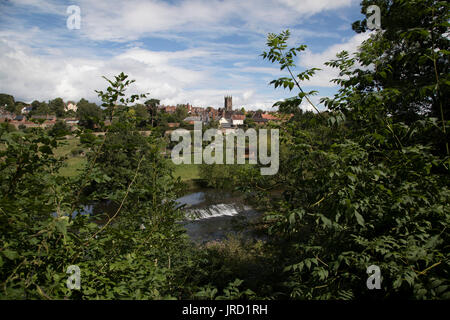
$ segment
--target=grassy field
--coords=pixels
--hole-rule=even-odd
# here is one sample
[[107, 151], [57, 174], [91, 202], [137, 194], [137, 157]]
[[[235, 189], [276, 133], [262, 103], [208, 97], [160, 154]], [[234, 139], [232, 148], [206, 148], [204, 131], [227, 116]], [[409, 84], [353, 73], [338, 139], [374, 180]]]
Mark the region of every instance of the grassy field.
[[[56, 149], [55, 154], [57, 156], [67, 156], [66, 165], [65, 167], [61, 168], [60, 173], [63, 176], [72, 177], [76, 175], [77, 171], [83, 167], [87, 159], [83, 156], [73, 156], [71, 152], [74, 148], [81, 147], [80, 143], [78, 138], [70, 138], [72, 139], [63, 140], [60, 146]], [[190, 165], [186, 164], [182, 164], [178, 165], [174, 165], [174, 177], [180, 177], [182, 181], [187, 181], [195, 179], [199, 179], [199, 165], [193, 164]]]
[[66, 166], [60, 169], [60, 174], [63, 176], [71, 177], [76, 175], [78, 169], [82, 168], [86, 161], [86, 158], [83, 156], [73, 156], [70, 151], [77, 147], [81, 147], [79, 142], [79, 138], [70, 138], [72, 139], [63, 140], [60, 145], [55, 151], [55, 156], [67, 156], [68, 158], [66, 161]]
[[86, 161], [87, 160], [83, 157], [72, 157], [70, 155], [66, 162], [67, 166], [64, 167], [60, 169], [60, 174], [63, 176], [72, 177], [76, 175], [79, 169], [83, 168], [84, 165]]
[[199, 173], [200, 173], [199, 169], [199, 165], [195, 164], [182, 164], [178, 165], [175, 165], [174, 177], [181, 177], [181, 181], [186, 181], [200, 178]]
[[70, 151], [76, 147], [79, 147], [79, 139], [77, 138], [71, 138], [69, 139], [61, 140], [59, 145], [57, 149], [55, 151], [55, 155], [57, 156], [61, 156], [70, 155]]

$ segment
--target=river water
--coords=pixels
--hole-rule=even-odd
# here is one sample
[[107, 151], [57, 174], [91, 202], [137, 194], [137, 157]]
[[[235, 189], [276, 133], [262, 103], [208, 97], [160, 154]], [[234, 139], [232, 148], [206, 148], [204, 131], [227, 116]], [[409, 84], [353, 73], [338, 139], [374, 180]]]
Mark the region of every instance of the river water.
[[186, 221], [183, 223], [189, 236], [193, 241], [200, 242], [204, 242], [214, 240], [220, 240], [225, 238], [227, 234], [240, 233], [245, 236], [254, 237], [247, 227], [249, 223], [256, 221], [260, 215], [258, 211], [254, 210], [251, 206], [247, 205], [242, 197], [236, 194], [209, 189], [204, 189], [186, 195], [177, 199], [178, 204], [182, 207], [186, 214]]
[[[240, 195], [213, 189], [199, 189], [175, 200], [179, 208], [185, 212], [186, 219], [180, 222], [185, 226], [188, 235], [193, 241], [201, 243], [213, 240], [222, 240], [229, 234], [234, 234], [239, 233], [245, 236], [254, 238], [255, 236], [249, 230], [248, 225], [256, 220], [260, 217], [260, 213], [245, 203], [245, 200]], [[80, 214], [85, 215], [89, 215], [96, 213], [107, 212], [112, 214], [118, 209], [109, 202], [98, 202], [97, 204], [85, 205]], [[74, 216], [79, 212], [74, 212], [72, 216]]]

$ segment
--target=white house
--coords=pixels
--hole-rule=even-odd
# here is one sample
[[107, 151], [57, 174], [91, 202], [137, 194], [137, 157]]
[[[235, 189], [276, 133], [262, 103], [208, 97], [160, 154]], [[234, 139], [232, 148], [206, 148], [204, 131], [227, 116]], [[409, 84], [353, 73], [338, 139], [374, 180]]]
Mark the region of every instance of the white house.
[[32, 111], [32, 107], [30, 106], [26, 106], [22, 108], [21, 111], [22, 114], [27, 114]]
[[226, 124], [230, 125], [231, 124], [228, 118], [227, 120], [225, 117], [221, 117], [219, 120], [219, 124], [222, 125], [228, 125]]
[[232, 115], [232, 125], [235, 126], [235, 127], [244, 125], [244, 123], [245, 115], [234, 114], [236, 115]]
[[77, 105], [73, 102], [70, 101], [66, 104], [65, 109], [66, 113], [68, 111], [72, 111], [76, 112], [77, 110]]

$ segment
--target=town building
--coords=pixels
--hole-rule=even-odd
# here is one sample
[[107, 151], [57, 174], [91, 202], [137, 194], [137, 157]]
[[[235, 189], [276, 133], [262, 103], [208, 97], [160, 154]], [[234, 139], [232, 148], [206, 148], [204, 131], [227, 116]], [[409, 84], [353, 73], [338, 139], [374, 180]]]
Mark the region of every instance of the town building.
[[65, 111], [67, 112], [68, 111], [72, 111], [77, 112], [77, 107], [76, 103], [72, 102], [73, 101], [68, 101], [65, 107]]
[[183, 121], [189, 124], [194, 124], [196, 122], [201, 122], [202, 120], [203, 119], [199, 116], [192, 116], [185, 118]]
[[176, 111], [176, 106], [163, 106], [162, 109], [167, 113], [175, 113]]
[[232, 122], [232, 125], [236, 127], [238, 126], [242, 126], [244, 125], [245, 115], [241, 114], [233, 114], [231, 118]]
[[224, 107], [225, 111], [230, 112], [232, 111], [232, 96], [225, 96]]
[[180, 126], [180, 123], [178, 122], [174, 122], [176, 123], [167, 123], [167, 126], [170, 128], [176, 128]]
[[32, 106], [26, 106], [22, 108], [21, 111], [22, 114], [27, 114], [31, 112], [32, 110]]

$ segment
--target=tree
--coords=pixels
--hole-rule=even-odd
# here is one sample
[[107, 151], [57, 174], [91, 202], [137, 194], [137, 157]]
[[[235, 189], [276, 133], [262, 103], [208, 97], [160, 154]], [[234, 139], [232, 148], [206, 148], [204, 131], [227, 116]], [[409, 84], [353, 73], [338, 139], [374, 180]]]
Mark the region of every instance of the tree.
[[4, 122], [0, 123], [0, 129], [5, 131], [8, 132], [8, 133], [17, 131], [16, 127], [14, 125], [7, 122]]
[[244, 125], [246, 129], [249, 128], [255, 128], [256, 126], [256, 124], [252, 117], [246, 117], [244, 120]]
[[70, 133], [71, 131], [69, 126], [62, 120], [58, 120], [51, 128], [49, 131], [49, 135], [56, 137], [61, 137], [66, 135]]
[[77, 117], [79, 120], [79, 124], [89, 130], [94, 130], [96, 124], [98, 124], [103, 118], [102, 110], [94, 103], [90, 103], [87, 99], [82, 98], [77, 105]]
[[0, 96], [0, 107], [4, 108], [9, 112], [14, 113], [15, 111], [15, 101], [13, 96], [7, 94], [1, 93]]
[[[436, 121], [425, 116], [420, 120], [412, 120], [406, 125], [402, 117], [392, 116], [394, 96], [398, 94], [389, 87], [380, 87], [376, 90], [368, 90], [367, 72], [357, 68], [357, 64], [364, 64], [369, 55], [375, 67], [381, 65], [384, 58], [371, 55], [373, 48], [371, 39], [362, 45], [354, 58], [347, 52], [338, 53], [336, 60], [325, 63], [340, 70], [340, 77], [332, 81], [341, 86], [334, 98], [321, 99], [331, 112], [317, 115], [305, 113], [297, 116], [282, 128], [287, 156], [272, 186], [282, 183], [284, 187], [283, 201], [271, 206], [266, 219], [271, 225], [269, 231], [281, 239], [285, 260], [284, 270], [290, 274], [288, 282], [290, 298], [346, 299], [380, 297], [386, 298], [449, 299], [448, 275], [450, 257], [444, 245], [450, 240], [446, 227], [450, 218], [450, 209], [445, 205], [450, 199], [448, 184], [449, 170], [445, 154], [433, 152], [433, 143], [441, 142], [443, 129], [436, 126]], [[310, 95], [302, 91], [299, 81], [312, 76], [313, 72], [305, 71], [294, 77], [295, 64], [292, 58], [296, 53], [304, 50], [305, 46], [287, 49], [288, 31], [278, 35], [269, 34], [267, 43], [271, 51], [262, 56], [280, 64], [280, 69], [288, 71], [291, 77], [273, 80], [274, 86], [297, 87], [300, 93], [290, 101], [293, 108]], [[384, 286], [375, 296], [366, 287], [366, 268], [372, 264], [381, 267]], [[404, 100], [406, 109], [412, 109], [417, 101], [432, 101], [438, 92], [426, 89], [421, 97]], [[431, 77], [421, 85], [436, 88], [437, 82]], [[404, 51], [406, 61], [414, 61], [416, 52]], [[391, 73], [402, 72], [400, 65], [396, 65]], [[408, 33], [401, 35], [407, 43]], [[374, 37], [381, 37], [383, 32], [379, 31]], [[384, 71], [374, 68], [377, 75]], [[260, 189], [269, 190], [264, 184]], [[432, 48], [432, 42], [428, 42], [428, 48]]]
[[137, 126], [140, 128], [145, 128], [147, 124], [147, 122], [150, 117], [150, 115], [146, 106], [141, 104], [137, 104], [134, 106], [135, 118], [136, 116]]
[[57, 99], [50, 100], [48, 104], [49, 108], [51, 113], [55, 114], [56, 116], [60, 118], [64, 117], [65, 113], [65, 106], [64, 102], [62, 98], [55, 98]]
[[[169, 167], [151, 137], [146, 142], [137, 134], [128, 110], [124, 110], [124, 114], [118, 114], [125, 122], [114, 122], [113, 133], [104, 144], [93, 145], [89, 155], [90, 160], [76, 176], [71, 178], [60, 175], [59, 170], [64, 164], [65, 158], [55, 155], [55, 149], [61, 142], [42, 128], [34, 128], [28, 132], [18, 134], [8, 132], [4, 126], [0, 126], [0, 218], [0, 232], [2, 239], [0, 246], [1, 281], [0, 299], [118, 299], [128, 297], [132, 299], [158, 299], [182, 297], [193, 288], [184, 289], [188, 265], [192, 260], [185, 255], [187, 244], [184, 239], [182, 227], [177, 222], [183, 217], [174, 200], [175, 193]], [[117, 158], [107, 159], [119, 150], [119, 157], [124, 154], [112, 143], [117, 138], [121, 141], [128, 141], [127, 151], [133, 150], [136, 161], [119, 163], [131, 175], [125, 178], [128, 183], [123, 189], [117, 188], [124, 182], [111, 180], [106, 174], [107, 169]], [[125, 84], [132, 83], [121, 73], [105, 92], [99, 91], [106, 106], [114, 108], [124, 92]], [[84, 204], [99, 200], [99, 195], [117, 205], [114, 214], [88, 216], [79, 214]], [[82, 290], [70, 290], [67, 286], [67, 268], [71, 265], [77, 265], [82, 271]], [[87, 193], [87, 186], [101, 186], [109, 182], [112, 188]], [[132, 99], [124, 99], [120, 102], [126, 106]]]
[[30, 116], [37, 115], [47, 115], [51, 113], [51, 111], [48, 104], [45, 101], [41, 102], [37, 101], [39, 100], [34, 100], [31, 104], [32, 109], [30, 113]]
[[186, 106], [184, 105], [177, 105], [174, 116], [175, 116], [176, 122], [181, 122], [188, 116], [188, 112]]
[[17, 114], [21, 114], [22, 109], [27, 106], [29, 105], [24, 102], [20, 101], [16, 101], [15, 104], [15, 113]]
[[150, 116], [151, 126], [154, 127], [154, 121], [157, 115], [159, 104], [160, 106], [160, 100], [156, 99], [150, 99], [145, 102], [145, 105]]
[[[360, 89], [369, 91], [390, 90], [391, 95], [387, 101], [389, 106], [388, 111], [399, 120], [409, 122], [416, 120], [424, 113], [428, 113], [441, 120], [450, 118], [450, 109], [445, 107], [450, 98], [449, 53], [450, 40], [448, 36], [450, 13], [448, 2], [433, 0], [392, 1], [388, 0], [364, 0], [361, 4], [361, 12], [365, 15], [368, 6], [376, 4], [381, 8], [381, 24], [382, 32], [377, 32], [365, 44], [365, 49], [358, 54], [358, 59], [364, 68], [358, 70], [359, 78], [365, 80], [359, 82]], [[366, 19], [353, 23], [353, 29], [358, 33], [366, 31]], [[371, 64], [375, 68], [366, 68]]]
[[34, 112], [36, 112], [40, 106], [40, 102], [38, 100], [34, 100], [31, 104], [32, 110]]

